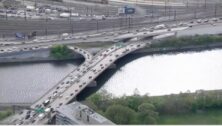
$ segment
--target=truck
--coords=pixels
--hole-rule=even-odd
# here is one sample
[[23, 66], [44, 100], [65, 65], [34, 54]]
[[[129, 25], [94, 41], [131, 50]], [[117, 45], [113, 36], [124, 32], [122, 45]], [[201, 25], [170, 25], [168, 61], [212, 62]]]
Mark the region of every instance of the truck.
[[124, 7], [118, 8], [118, 14], [120, 15], [124, 15], [135, 14], [136, 10], [134, 7], [126, 6]]
[[19, 39], [25, 39], [25, 34], [23, 33], [17, 32], [16, 34], [15, 32], [15, 37]]
[[95, 20], [105, 20], [107, 18], [103, 15], [96, 15], [95, 17], [94, 15], [92, 19]]
[[70, 13], [60, 13], [59, 17], [60, 16], [62, 18], [66, 18], [70, 17]]

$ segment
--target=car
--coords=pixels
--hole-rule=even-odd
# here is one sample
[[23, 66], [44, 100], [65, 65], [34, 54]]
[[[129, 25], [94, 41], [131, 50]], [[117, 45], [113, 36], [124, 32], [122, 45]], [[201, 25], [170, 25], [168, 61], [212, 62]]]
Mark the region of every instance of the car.
[[213, 18], [210, 20], [217, 22], [218, 20], [218, 18]]
[[205, 24], [206, 23], [210, 21], [207, 19], [204, 20]]
[[46, 108], [44, 111], [44, 112], [49, 113], [51, 110], [51, 108]]
[[23, 114], [23, 112], [22, 110], [19, 114], [19, 115]]
[[50, 102], [50, 100], [48, 99], [44, 101], [43, 104], [45, 106], [47, 106]]
[[62, 98], [64, 96], [61, 94], [60, 93], [59, 98]]
[[41, 120], [45, 118], [45, 114], [43, 113], [42, 113], [38, 115], [39, 120]]
[[202, 21], [203, 20], [199, 19], [195, 22], [200, 23], [202, 23]]
[[66, 96], [65, 99], [68, 100], [69, 98], [69, 96]]
[[25, 117], [26, 120], [30, 118], [30, 114], [27, 114]]
[[165, 24], [161, 24], [156, 26], [153, 28], [157, 30], [158, 29], [162, 29], [166, 28], [166, 25]]
[[36, 120], [33, 119], [31, 122], [32, 123], [34, 123]]

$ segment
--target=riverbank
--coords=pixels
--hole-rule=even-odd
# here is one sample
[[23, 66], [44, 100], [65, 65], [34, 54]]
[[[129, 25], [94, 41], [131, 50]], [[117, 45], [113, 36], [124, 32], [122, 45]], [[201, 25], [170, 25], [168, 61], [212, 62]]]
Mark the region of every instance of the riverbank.
[[[92, 95], [87, 99], [85, 103], [92, 108], [112, 121], [117, 124], [222, 124], [221, 114], [222, 112], [222, 101], [220, 98], [222, 95], [222, 90], [217, 90], [208, 91], [198, 90], [193, 93], [188, 92], [177, 94], [158, 96], [139, 95], [136, 91], [133, 95], [129, 96], [115, 97], [110, 93], [104, 90], [102, 92], [96, 93]], [[118, 111], [121, 107], [122, 111]], [[117, 115], [118, 119], [116, 117]]]
[[108, 69], [104, 71], [101, 75], [96, 78], [97, 86], [98, 87], [87, 88], [82, 91], [77, 97], [77, 100], [83, 101], [88, 97], [94, 93], [98, 91], [103, 87], [105, 83], [109, 81], [109, 80], [113, 75], [119, 71], [121, 71], [121, 68], [127, 64], [140, 58], [147, 56], [153, 56], [167, 54], [172, 54], [172, 55], [180, 53], [197, 52], [205, 51], [209, 50], [220, 49], [222, 48], [222, 43], [212, 43], [214, 44], [200, 45], [196, 45], [181, 47], [174, 47], [156, 48], [146, 48], [139, 50], [127, 55], [120, 59], [115, 62], [116, 66], [116, 68], [114, 69]]

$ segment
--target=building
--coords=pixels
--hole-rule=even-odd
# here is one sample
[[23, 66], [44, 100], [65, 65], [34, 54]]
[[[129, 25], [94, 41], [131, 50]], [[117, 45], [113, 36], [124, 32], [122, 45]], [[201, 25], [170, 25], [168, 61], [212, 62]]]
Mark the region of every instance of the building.
[[91, 109], [89, 107], [78, 102], [77, 102], [70, 103], [72, 104], [62, 106], [56, 110], [56, 125], [70, 125], [81, 124], [79, 125], [87, 124], [100, 125], [98, 124], [105, 125], [114, 125], [114, 123], [97, 113]]

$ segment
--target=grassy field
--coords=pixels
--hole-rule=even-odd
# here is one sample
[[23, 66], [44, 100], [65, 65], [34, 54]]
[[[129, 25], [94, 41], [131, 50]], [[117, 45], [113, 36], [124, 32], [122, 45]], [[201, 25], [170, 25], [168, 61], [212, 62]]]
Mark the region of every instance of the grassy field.
[[11, 115], [12, 114], [12, 110], [8, 109], [9, 110], [1, 111], [0, 112], [0, 120], [2, 120], [7, 117]]
[[220, 110], [210, 110], [203, 112], [199, 113], [195, 113], [179, 115], [166, 115], [162, 116], [160, 115], [159, 117], [158, 124], [222, 124], [222, 109]]

